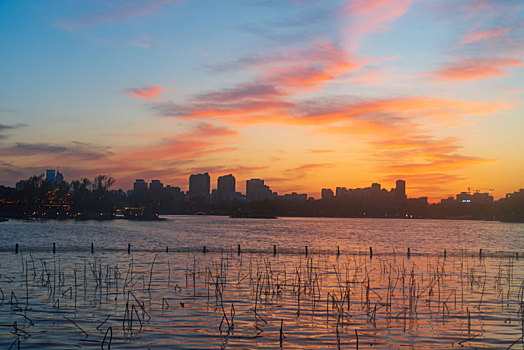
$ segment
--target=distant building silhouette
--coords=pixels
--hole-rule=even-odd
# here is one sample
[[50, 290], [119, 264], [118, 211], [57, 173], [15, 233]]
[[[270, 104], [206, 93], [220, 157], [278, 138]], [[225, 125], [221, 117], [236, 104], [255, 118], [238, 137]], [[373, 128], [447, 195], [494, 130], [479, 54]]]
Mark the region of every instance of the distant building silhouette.
[[185, 195], [183, 191], [182, 192], [180, 187], [167, 185], [164, 190], [171, 198], [175, 203], [180, 203], [184, 202], [185, 198]]
[[221, 193], [234, 193], [236, 190], [236, 182], [235, 177], [231, 174], [230, 174], [218, 177], [217, 182], [217, 191]]
[[218, 177], [217, 182], [217, 189], [212, 191], [212, 202], [216, 204], [221, 203], [225, 203], [230, 204], [232, 201], [241, 197], [241, 194], [238, 192], [236, 192], [236, 178], [231, 174]]
[[345, 187], [337, 187], [335, 193], [337, 198], [341, 198], [347, 196], [349, 192], [347, 188]]
[[286, 194], [283, 196], [281, 198], [288, 201], [301, 202], [307, 201], [307, 195], [306, 193], [302, 194], [299, 194], [295, 192], [290, 193], [292, 194]]
[[138, 194], [139, 193], [143, 194], [147, 192], [148, 188], [148, 184], [146, 183], [144, 179], [136, 179], [133, 185], [133, 191]]
[[406, 184], [404, 180], [397, 180], [396, 183], [395, 193], [398, 198], [405, 199], [406, 197]]
[[465, 192], [461, 192], [461, 193], [456, 195], [456, 199], [458, 203], [461, 203], [467, 205], [471, 203], [473, 204], [478, 203], [493, 203], [494, 200], [492, 196], [488, 193], [483, 193], [477, 192], [473, 194], [472, 194]]
[[372, 183], [371, 188], [372, 191], [375, 192], [379, 192], [381, 189], [381, 185], [378, 183]]
[[251, 179], [246, 181], [246, 196], [248, 200], [252, 202], [257, 201], [266, 200], [274, 198], [274, 194], [273, 193], [268, 186], [264, 184], [264, 180], [260, 179]]
[[152, 180], [149, 186], [149, 189], [152, 194], [156, 195], [160, 194], [163, 190], [163, 183], [159, 180]]
[[321, 191], [321, 199], [324, 200], [329, 200], [334, 198], [334, 193], [331, 189], [325, 188], [324, 187]]
[[63, 181], [64, 183], [64, 178], [62, 173], [61, 172], [57, 170], [56, 172], [55, 181], [58, 184], [62, 183]]
[[210, 177], [207, 172], [203, 174], [194, 174], [190, 175], [189, 182], [189, 188], [188, 195], [190, 199], [197, 199], [207, 201], [209, 201], [210, 197]]
[[54, 169], [47, 169], [46, 172], [46, 176], [45, 180], [51, 182], [58, 184], [62, 183], [64, 180], [63, 174], [59, 171]]
[[47, 169], [46, 172], [46, 181], [49, 181], [54, 182], [55, 180], [55, 170], [53, 169]]

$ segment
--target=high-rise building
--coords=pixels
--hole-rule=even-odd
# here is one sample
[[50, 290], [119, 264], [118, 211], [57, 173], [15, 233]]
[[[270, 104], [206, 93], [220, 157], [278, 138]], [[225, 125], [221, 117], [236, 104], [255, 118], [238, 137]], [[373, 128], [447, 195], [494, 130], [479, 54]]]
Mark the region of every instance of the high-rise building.
[[321, 190], [321, 199], [326, 200], [332, 199], [334, 198], [334, 194], [333, 190], [325, 188]]
[[143, 193], [147, 192], [148, 186], [144, 179], [136, 179], [133, 186], [133, 191], [136, 193]]
[[216, 204], [223, 203], [229, 204], [234, 200], [239, 199], [242, 195], [236, 191], [236, 182], [235, 177], [231, 174], [227, 175], [221, 176], [217, 179], [217, 189], [212, 190], [212, 202]]
[[190, 175], [189, 182], [189, 189], [188, 194], [189, 198], [194, 199], [202, 199], [209, 202], [210, 194], [210, 177], [207, 172], [203, 174], [194, 174]]
[[55, 181], [55, 170], [53, 169], [47, 169], [46, 172], [46, 181]]
[[405, 185], [406, 184], [404, 180], [397, 180], [396, 183], [395, 194], [400, 198], [406, 199]]
[[251, 179], [246, 181], [246, 196], [248, 200], [253, 202], [256, 201], [271, 199], [275, 196], [268, 186], [264, 184], [264, 180], [260, 179]]
[[335, 193], [337, 198], [342, 198], [348, 195], [349, 193], [348, 189], [345, 187], [336, 187], [336, 191]]
[[162, 192], [163, 188], [163, 183], [159, 180], [152, 180], [149, 186], [149, 189], [152, 194], [158, 194]]
[[264, 188], [264, 180], [260, 179], [251, 179], [246, 181], [246, 195], [247, 199], [251, 200], [254, 196], [255, 192], [260, 189]]
[[231, 193], [235, 192], [236, 188], [236, 182], [235, 177], [231, 174], [227, 175], [226, 175], [218, 177], [217, 182], [217, 191], [221, 193]]
[[183, 191], [181, 191], [180, 187], [173, 186], [167, 185], [165, 188], [165, 192], [171, 197], [174, 202], [178, 203], [182, 203], [185, 199], [185, 195]]
[[56, 171], [55, 182], [58, 184], [62, 183], [64, 180], [63, 174], [59, 171], [58, 170]]

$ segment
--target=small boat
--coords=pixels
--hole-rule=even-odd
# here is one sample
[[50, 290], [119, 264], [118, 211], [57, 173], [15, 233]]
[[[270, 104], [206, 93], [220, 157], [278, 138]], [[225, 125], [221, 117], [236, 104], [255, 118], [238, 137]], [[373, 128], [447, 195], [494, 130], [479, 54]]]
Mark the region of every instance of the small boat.
[[0, 218], [0, 222], [6, 222], [9, 220], [7, 218], [1, 217]]

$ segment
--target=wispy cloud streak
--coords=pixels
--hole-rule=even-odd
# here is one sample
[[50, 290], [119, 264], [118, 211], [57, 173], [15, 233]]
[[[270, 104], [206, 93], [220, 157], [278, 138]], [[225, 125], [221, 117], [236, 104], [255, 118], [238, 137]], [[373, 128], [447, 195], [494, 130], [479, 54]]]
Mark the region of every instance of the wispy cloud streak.
[[492, 78], [505, 75], [505, 69], [513, 67], [520, 67], [524, 66], [524, 62], [519, 59], [498, 59], [466, 59], [456, 62], [447, 64], [440, 69], [429, 74], [429, 75], [439, 79], [450, 81], [469, 81]]

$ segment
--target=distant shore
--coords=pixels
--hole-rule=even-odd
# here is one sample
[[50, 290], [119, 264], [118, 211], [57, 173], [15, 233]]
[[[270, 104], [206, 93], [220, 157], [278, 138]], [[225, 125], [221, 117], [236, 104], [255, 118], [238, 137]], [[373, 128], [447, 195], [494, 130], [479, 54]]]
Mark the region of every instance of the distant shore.
[[135, 217], [113, 216], [99, 216], [95, 215], [89, 216], [42, 216], [22, 215], [0, 214], [0, 222], [4, 222], [10, 219], [29, 220], [47, 220], [64, 221], [68, 220], [81, 221], [101, 221], [118, 220], [141, 221], [164, 221], [169, 219], [164, 216], [215, 216], [228, 217], [238, 219], [263, 219], [294, 218], [343, 218], [366, 219], [388, 219], [411, 220], [448, 220], [453, 221], [457, 220], [484, 221], [494, 221], [510, 223], [524, 223], [524, 218], [490, 218], [462, 217], [418, 217], [414, 218], [396, 217], [370, 216], [289, 216], [283, 215], [279, 216], [267, 215], [233, 215], [214, 213], [194, 213], [192, 214], [164, 214], [158, 216], [148, 217]]

